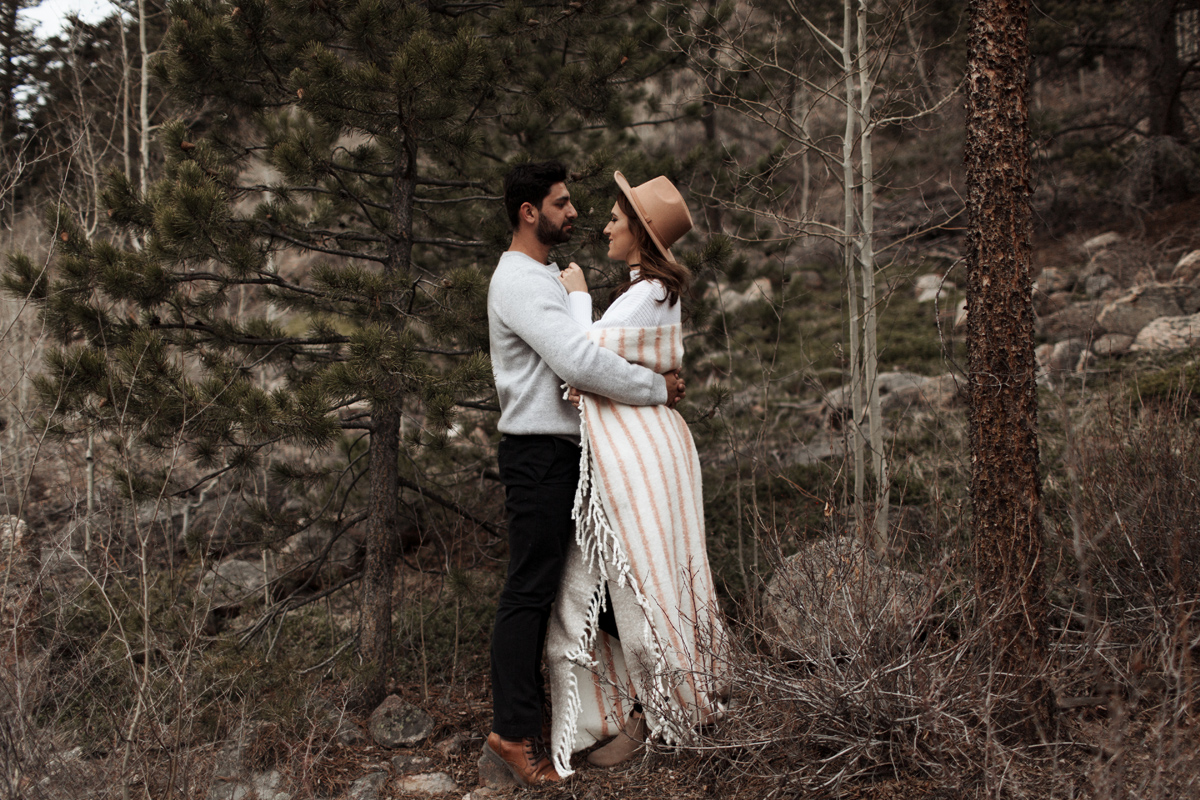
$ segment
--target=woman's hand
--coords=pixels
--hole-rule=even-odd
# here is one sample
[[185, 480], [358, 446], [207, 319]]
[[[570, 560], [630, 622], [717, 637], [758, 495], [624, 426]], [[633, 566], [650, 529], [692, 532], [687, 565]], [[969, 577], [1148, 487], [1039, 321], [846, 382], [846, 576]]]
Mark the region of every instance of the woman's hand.
[[587, 283], [580, 266], [576, 262], [571, 262], [567, 268], [561, 271], [558, 277], [565, 287], [568, 292], [588, 292], [588, 288]]
[[577, 409], [580, 407], [580, 395], [579, 390], [573, 387], [569, 387], [567, 400]]

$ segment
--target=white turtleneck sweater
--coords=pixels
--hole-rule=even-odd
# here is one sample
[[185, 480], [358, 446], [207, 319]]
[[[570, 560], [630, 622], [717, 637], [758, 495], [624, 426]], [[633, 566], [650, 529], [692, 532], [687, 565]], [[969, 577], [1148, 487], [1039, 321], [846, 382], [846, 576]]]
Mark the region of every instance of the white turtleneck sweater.
[[[654, 279], [636, 282], [612, 303], [599, 320], [592, 322], [593, 310], [591, 295], [587, 292], [570, 292], [569, 299], [572, 316], [585, 328], [635, 327], [655, 327], [680, 323], [682, 302], [669, 303], [665, 300], [667, 293], [662, 284]], [[637, 277], [637, 269], [630, 272], [631, 280]]]

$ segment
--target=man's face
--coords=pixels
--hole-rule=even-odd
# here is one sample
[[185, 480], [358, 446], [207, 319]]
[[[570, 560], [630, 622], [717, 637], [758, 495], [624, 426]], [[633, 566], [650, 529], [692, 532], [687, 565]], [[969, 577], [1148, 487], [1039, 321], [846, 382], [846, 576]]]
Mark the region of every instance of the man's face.
[[565, 183], [560, 182], [553, 185], [542, 203], [535, 232], [538, 240], [543, 245], [552, 246], [569, 241], [573, 232], [573, 221], [577, 216], [577, 212], [571, 202]]

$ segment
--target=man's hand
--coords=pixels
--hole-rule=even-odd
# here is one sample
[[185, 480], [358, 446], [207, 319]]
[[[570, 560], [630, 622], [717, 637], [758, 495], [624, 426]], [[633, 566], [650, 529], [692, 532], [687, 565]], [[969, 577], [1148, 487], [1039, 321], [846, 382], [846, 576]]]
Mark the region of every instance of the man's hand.
[[577, 263], [571, 262], [567, 268], [561, 271], [558, 277], [565, 287], [568, 292], [587, 292], [588, 288], [587, 283], [581, 268]]
[[666, 406], [673, 409], [685, 396], [685, 385], [684, 381], [680, 376], [678, 370], [673, 370], [663, 374], [666, 383], [667, 391], [667, 399]]
[[567, 400], [577, 409], [580, 407], [580, 392], [574, 387], [569, 387]]

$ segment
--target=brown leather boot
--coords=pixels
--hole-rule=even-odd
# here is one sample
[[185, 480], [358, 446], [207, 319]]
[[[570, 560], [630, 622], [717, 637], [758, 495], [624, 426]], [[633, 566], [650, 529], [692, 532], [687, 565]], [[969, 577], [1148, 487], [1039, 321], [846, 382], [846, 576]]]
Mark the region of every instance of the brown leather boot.
[[517, 782], [523, 787], [544, 783], [556, 782], [561, 780], [548, 756], [537, 739], [529, 738], [513, 741], [507, 740], [493, 732], [488, 735], [483, 752], [496, 764], [505, 767]]
[[620, 732], [604, 746], [588, 755], [587, 760], [590, 764], [600, 767], [612, 767], [644, 752], [647, 727], [643, 713], [633, 712]]

